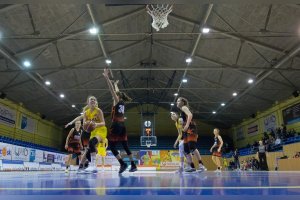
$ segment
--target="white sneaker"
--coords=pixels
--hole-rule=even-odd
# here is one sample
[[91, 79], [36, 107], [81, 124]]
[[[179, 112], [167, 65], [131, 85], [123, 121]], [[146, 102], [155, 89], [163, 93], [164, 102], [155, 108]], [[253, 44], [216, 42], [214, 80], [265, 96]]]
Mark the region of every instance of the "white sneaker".
[[187, 172], [195, 172], [197, 170], [195, 168], [187, 167], [187, 169], [186, 167], [184, 171]]
[[218, 169], [213, 172], [217, 173], [221, 173], [221, 171], [222, 170]]
[[88, 173], [97, 173], [98, 171], [97, 167], [89, 166], [91, 167], [86, 168], [84, 171]]
[[207, 171], [207, 169], [203, 164], [200, 168], [199, 166], [199, 170], [203, 171]]
[[69, 170], [67, 169], [66, 168], [65, 173], [69, 173]]

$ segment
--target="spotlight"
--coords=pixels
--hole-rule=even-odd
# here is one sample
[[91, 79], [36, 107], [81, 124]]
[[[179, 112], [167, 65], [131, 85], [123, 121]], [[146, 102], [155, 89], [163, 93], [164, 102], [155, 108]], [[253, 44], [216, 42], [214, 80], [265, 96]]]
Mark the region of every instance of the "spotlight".
[[202, 33], [209, 33], [210, 31], [210, 29], [208, 28], [203, 28], [202, 31]]
[[253, 79], [249, 79], [248, 82], [250, 84], [251, 84], [255, 81]]
[[45, 81], [45, 85], [50, 86], [51, 84], [51, 82], [49, 81]]
[[31, 63], [27, 60], [23, 62], [24, 67], [28, 68], [29, 67], [31, 66]]
[[93, 27], [89, 29], [90, 34], [94, 35], [98, 34], [99, 30], [98, 28], [94, 27]]
[[188, 58], [184, 61], [187, 63], [191, 63], [192, 62], [192, 58], [188, 57], [190, 58]]
[[109, 59], [107, 59], [105, 60], [106, 64], [111, 64], [113, 62]]

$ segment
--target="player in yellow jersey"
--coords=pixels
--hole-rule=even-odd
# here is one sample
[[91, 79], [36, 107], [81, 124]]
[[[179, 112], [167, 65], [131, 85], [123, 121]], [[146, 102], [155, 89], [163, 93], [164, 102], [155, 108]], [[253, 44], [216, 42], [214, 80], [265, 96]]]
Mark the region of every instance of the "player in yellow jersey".
[[[102, 170], [104, 170], [105, 164], [106, 150], [108, 146], [108, 142], [107, 138], [102, 138], [102, 140], [103, 141], [99, 142], [97, 150], [98, 150], [97, 156], [98, 154], [97, 158], [101, 157], [101, 160]], [[98, 161], [97, 162], [98, 164]]]
[[102, 109], [98, 108], [98, 104], [97, 99], [93, 96], [89, 96], [88, 99], [87, 104], [88, 102], [88, 107], [84, 113], [83, 116], [83, 123], [85, 123], [88, 121], [94, 121], [95, 123], [95, 129], [91, 132], [91, 136], [89, 142], [89, 146], [82, 159], [80, 165], [81, 168], [87, 159], [91, 160], [91, 162], [90, 166], [86, 169], [84, 170], [87, 172], [91, 172], [95, 173], [97, 172], [96, 159], [97, 147], [100, 141], [101, 142], [107, 135], [107, 130], [105, 126], [105, 123], [103, 114]]

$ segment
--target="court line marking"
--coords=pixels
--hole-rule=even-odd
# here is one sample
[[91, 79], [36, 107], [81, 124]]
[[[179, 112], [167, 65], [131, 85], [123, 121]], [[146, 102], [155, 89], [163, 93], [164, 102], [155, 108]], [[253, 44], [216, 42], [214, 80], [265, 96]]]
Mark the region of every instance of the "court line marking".
[[254, 189], [300, 189], [300, 186], [256, 186], [250, 187], [252, 186], [246, 187], [235, 187], [231, 186], [227, 187], [181, 187], [175, 186], [177, 187], [106, 187], [86, 188], [0, 188], [0, 190], [46, 190], [50, 191], [55, 190], [155, 190], [160, 189], [158, 190], [175, 189], [180, 189], [191, 190], [195, 189], [202, 190], [211, 190], [222, 189], [226, 190], [231, 189], [236, 189], [240, 190], [247, 189], [251, 190]]

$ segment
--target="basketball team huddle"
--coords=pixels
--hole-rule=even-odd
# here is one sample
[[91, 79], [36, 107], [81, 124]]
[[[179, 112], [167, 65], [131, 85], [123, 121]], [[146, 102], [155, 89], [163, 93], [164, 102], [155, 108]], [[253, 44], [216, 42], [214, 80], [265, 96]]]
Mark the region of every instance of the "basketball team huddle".
[[[105, 69], [103, 74], [113, 98], [113, 104], [111, 116], [112, 123], [108, 131], [107, 130], [102, 110], [99, 108], [97, 99], [93, 96], [89, 96], [87, 99], [87, 104], [83, 109], [83, 113], [65, 126], [65, 128], [75, 123], [75, 127], [70, 130], [66, 140], [65, 148], [70, 153], [66, 166], [66, 172], [68, 172], [73, 154], [79, 157], [79, 164], [78, 173], [98, 173], [97, 164], [97, 153], [102, 159], [102, 164], [104, 164], [104, 158], [106, 155], [106, 149], [109, 146], [112, 153], [116, 158], [120, 164], [119, 173], [123, 173], [128, 167], [119, 153], [116, 145], [120, 143], [128, 156], [130, 160], [130, 167], [129, 172], [133, 172], [137, 171], [137, 167], [133, 159], [133, 155], [129, 148], [126, 129], [124, 121], [125, 103], [130, 101], [132, 99], [118, 89], [118, 81], [114, 82], [109, 78], [109, 70]], [[171, 119], [175, 121], [175, 125], [178, 131], [178, 136], [176, 142], [175, 140], [174, 149], [179, 143], [180, 167], [178, 172], [193, 172], [197, 171], [201, 172], [207, 170], [203, 164], [200, 153], [197, 148], [197, 142], [198, 136], [196, 126], [196, 124], [193, 119], [193, 115], [189, 109], [188, 100], [180, 96], [177, 100], [177, 106], [181, 113], [171, 112]], [[215, 141], [210, 150], [212, 153], [212, 158], [217, 167], [217, 171], [221, 171], [221, 163], [220, 159], [221, 155], [221, 150], [223, 143], [221, 136], [219, 134], [219, 129], [214, 129]], [[198, 164], [197, 170], [193, 161], [193, 156]], [[187, 168], [184, 169], [184, 157], [186, 158]], [[81, 120], [83, 120], [83, 124], [81, 128]]]

